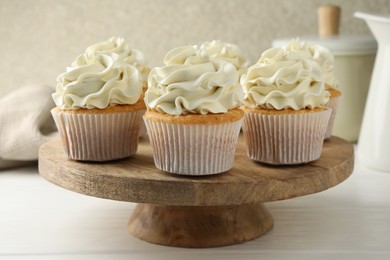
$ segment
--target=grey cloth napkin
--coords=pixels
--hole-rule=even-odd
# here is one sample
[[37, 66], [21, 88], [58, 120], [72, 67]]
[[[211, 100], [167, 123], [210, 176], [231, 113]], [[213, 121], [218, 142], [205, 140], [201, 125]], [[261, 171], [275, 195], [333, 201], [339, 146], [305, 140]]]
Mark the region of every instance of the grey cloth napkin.
[[38, 160], [38, 152], [40, 145], [57, 136], [57, 130], [49, 110], [56, 106], [55, 105], [50, 94], [55, 90], [52, 87], [43, 85], [32, 85], [20, 88], [0, 98], [0, 169], [20, 166]]

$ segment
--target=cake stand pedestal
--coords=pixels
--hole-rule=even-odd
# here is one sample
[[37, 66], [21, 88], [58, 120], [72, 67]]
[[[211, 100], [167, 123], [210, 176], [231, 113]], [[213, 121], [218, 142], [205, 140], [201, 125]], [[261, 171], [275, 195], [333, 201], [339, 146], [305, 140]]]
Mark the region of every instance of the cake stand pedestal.
[[259, 237], [272, 229], [274, 219], [262, 203], [292, 198], [315, 193], [332, 187], [342, 182], [352, 173], [354, 163], [353, 146], [345, 140], [335, 137], [325, 141], [321, 158], [311, 163], [295, 166], [270, 166], [252, 161], [246, 156], [244, 138], [240, 135], [233, 168], [228, 172], [211, 176], [189, 177], [170, 174], [158, 170], [154, 165], [151, 146], [148, 141], [141, 141], [136, 155], [132, 158], [102, 163], [81, 162], [68, 160], [65, 155], [59, 138], [41, 146], [39, 154], [39, 174], [54, 184], [78, 193], [102, 198], [139, 203], [130, 218], [128, 228], [131, 234], [143, 240], [162, 245], [185, 247], [210, 247], [237, 244]]

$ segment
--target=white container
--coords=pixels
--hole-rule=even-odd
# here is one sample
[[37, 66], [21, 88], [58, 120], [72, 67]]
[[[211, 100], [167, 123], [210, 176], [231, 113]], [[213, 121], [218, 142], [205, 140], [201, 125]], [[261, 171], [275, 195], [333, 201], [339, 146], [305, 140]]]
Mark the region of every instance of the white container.
[[363, 120], [362, 129], [359, 139], [357, 152], [357, 156], [362, 163], [371, 168], [378, 169], [383, 171], [390, 172], [390, 136], [388, 132], [390, 128], [390, 38], [390, 15], [377, 15], [357, 12], [355, 16], [365, 20], [378, 42], [378, 52], [372, 77]]
[[[372, 37], [364, 36], [351, 36], [337, 35], [332, 37], [322, 38], [316, 36], [312, 37], [300, 37], [299, 39], [306, 42], [320, 45], [330, 50], [335, 58], [335, 74], [340, 83], [339, 88], [342, 93], [342, 99], [336, 115], [333, 131], [333, 135], [341, 137], [351, 142], [356, 142], [359, 136], [366, 99], [377, 48], [376, 40]], [[289, 42], [292, 38], [286, 39], [278, 39], [273, 41], [273, 47], [279, 47]]]

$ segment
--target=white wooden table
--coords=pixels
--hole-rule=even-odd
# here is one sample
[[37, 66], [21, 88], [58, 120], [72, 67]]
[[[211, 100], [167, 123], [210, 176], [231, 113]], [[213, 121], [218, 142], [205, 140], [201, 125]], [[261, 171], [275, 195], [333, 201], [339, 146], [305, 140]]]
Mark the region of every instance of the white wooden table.
[[127, 233], [127, 222], [135, 204], [101, 199], [78, 194], [53, 185], [40, 177], [36, 167], [29, 167], [0, 171], [0, 259], [187, 259], [275, 259], [390, 259], [390, 173], [377, 172], [363, 167], [357, 161], [353, 175], [336, 187], [320, 193], [284, 201], [266, 203], [275, 220], [273, 230], [258, 239], [242, 244], [232, 246], [206, 249], [190, 249], [166, 247], [152, 244], [136, 239]]

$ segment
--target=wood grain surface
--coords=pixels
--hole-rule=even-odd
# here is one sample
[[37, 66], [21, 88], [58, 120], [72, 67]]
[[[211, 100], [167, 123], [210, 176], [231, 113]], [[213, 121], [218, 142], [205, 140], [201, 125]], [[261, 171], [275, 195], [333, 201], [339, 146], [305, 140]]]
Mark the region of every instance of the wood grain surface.
[[138, 204], [134, 210], [129, 222], [128, 229], [131, 234], [141, 239], [152, 243], [171, 246], [196, 248], [203, 247], [211, 247], [222, 246], [241, 243], [251, 240], [263, 235], [273, 228], [273, 220], [271, 215], [263, 205], [254, 205], [246, 204], [238, 206], [201, 206], [197, 207], [187, 206], [165, 206], [149, 204]]
[[323, 191], [336, 185], [345, 180], [352, 172], [354, 163], [353, 146], [345, 140], [335, 137], [325, 141], [322, 154], [319, 160], [307, 164], [295, 166], [270, 166], [252, 161], [246, 156], [244, 138], [240, 136], [233, 168], [229, 171], [218, 175], [202, 177], [185, 177], [162, 172], [154, 166], [151, 147], [148, 141], [141, 141], [136, 155], [131, 158], [105, 163], [91, 163], [72, 161], [66, 158], [59, 139], [51, 141], [41, 146], [39, 154], [39, 174], [49, 181], [64, 188], [87, 195], [116, 200], [165, 205], [188, 206], [221, 206], [230, 205], [253, 204], [287, 199]]

